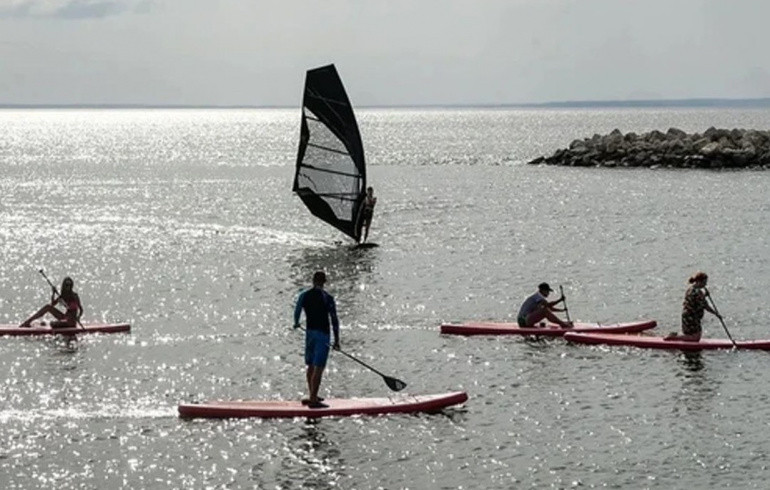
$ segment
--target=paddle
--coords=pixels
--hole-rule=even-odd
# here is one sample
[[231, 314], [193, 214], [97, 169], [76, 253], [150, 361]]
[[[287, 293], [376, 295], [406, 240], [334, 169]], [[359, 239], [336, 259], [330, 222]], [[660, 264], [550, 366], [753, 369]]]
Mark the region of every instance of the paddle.
[[[43, 276], [57, 296], [60, 296], [58, 290], [55, 285], [51, 282], [47, 275], [45, 274], [43, 269], [39, 269], [38, 272]], [[77, 323], [81, 329], [84, 329], [84, 327], [78, 318], [77, 320], [76, 318]]]
[[406, 383], [398, 379], [385, 375], [374, 368], [368, 365], [362, 361], [347, 353], [340, 349], [335, 349], [339, 352], [374, 372], [380, 375], [391, 390], [396, 391], [401, 391], [407, 386]]
[[571, 323], [568, 307], [567, 305], [565, 296], [564, 295], [563, 288], [560, 284], [560, 292], [563, 299], [564, 306], [567, 319], [567, 321]]
[[738, 346], [731, 335], [724, 322], [720, 313], [719, 312], [717, 307], [708, 289], [705, 286], [704, 288], [707, 297], [710, 301], [712, 307], [716, 313], [728, 337], [733, 344], [734, 348], [738, 348]]
[[[406, 383], [398, 379], [388, 376], [384, 374], [348, 353], [339, 348], [333, 349], [339, 352], [358, 363], [376, 373], [380, 375], [391, 390], [396, 391], [400, 391], [404, 389], [407, 385]], [[301, 327], [298, 327], [304, 331], [305, 329]], [[330, 343], [330, 347], [334, 348], [333, 347]]]

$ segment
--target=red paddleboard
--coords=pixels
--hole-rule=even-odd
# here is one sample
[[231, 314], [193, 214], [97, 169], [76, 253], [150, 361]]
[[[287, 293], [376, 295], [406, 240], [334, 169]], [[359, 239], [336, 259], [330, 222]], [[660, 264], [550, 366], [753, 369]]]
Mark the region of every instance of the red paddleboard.
[[477, 322], [454, 324], [441, 324], [440, 329], [442, 334], [469, 335], [531, 335], [555, 337], [563, 336], [568, 332], [592, 332], [615, 333], [635, 333], [654, 328], [658, 324], [653, 320], [643, 320], [635, 322], [610, 324], [586, 323], [575, 323], [573, 328], [562, 328], [555, 324], [546, 323], [545, 327], [537, 328], [521, 328], [515, 323]]
[[[699, 341], [673, 340], [666, 340], [662, 337], [633, 335], [585, 333], [574, 333], [570, 332], [564, 335], [565, 339], [571, 342], [585, 344], [593, 344], [640, 347], [644, 348], [667, 349], [693, 351], [723, 349], [733, 349], [733, 343], [728, 339], [703, 339]], [[736, 341], [737, 347], [743, 349], [770, 350], [770, 340], [752, 340], [748, 341]]]
[[400, 395], [384, 398], [327, 399], [322, 402], [329, 406], [325, 408], [309, 408], [298, 400], [288, 401], [210, 401], [197, 404], [179, 404], [178, 409], [181, 418], [242, 418], [247, 417], [270, 418], [302, 417], [313, 418], [331, 416], [376, 415], [394, 413], [437, 412], [446, 407], [463, 403], [469, 398], [465, 392], [451, 392], [442, 394], [426, 395]]
[[0, 336], [24, 336], [47, 335], [76, 335], [90, 333], [107, 333], [126, 332], [130, 331], [130, 324], [126, 323], [107, 324], [95, 323], [87, 323], [80, 326], [69, 328], [53, 328], [47, 325], [42, 325], [34, 323], [30, 328], [21, 328], [17, 325], [0, 325]]

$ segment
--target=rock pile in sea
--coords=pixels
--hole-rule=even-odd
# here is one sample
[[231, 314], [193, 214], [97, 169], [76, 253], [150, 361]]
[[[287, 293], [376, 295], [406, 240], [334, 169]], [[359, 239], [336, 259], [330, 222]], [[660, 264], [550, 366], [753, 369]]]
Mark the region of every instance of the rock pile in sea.
[[624, 134], [617, 129], [604, 136], [596, 134], [589, 138], [574, 140], [568, 148], [557, 150], [551, 157], [540, 157], [528, 162], [532, 164], [545, 164], [569, 166], [701, 168], [715, 169], [720, 168], [759, 168], [770, 169], [770, 131], [735, 129], [718, 129], [711, 127], [703, 133], [689, 134], [679, 129], [671, 128], [666, 133], [656, 130], [641, 134], [631, 132]]

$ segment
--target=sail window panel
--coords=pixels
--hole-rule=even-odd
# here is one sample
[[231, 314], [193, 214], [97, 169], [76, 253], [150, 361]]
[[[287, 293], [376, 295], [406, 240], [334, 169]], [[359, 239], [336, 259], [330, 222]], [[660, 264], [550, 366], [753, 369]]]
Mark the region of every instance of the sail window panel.
[[344, 144], [324, 125], [318, 121], [308, 118], [309, 139], [301, 169], [298, 176], [299, 187], [307, 187], [329, 204], [337, 218], [345, 220], [351, 220], [356, 199], [360, 191], [360, 179], [355, 165], [348, 154]]

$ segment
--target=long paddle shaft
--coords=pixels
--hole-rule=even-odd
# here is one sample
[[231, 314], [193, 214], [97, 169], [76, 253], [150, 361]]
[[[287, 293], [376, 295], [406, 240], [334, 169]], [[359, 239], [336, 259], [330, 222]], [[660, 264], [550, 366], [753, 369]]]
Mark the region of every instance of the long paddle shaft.
[[726, 326], [718, 309], [708, 289], [704, 287], [704, 288], [709, 299], [712, 307], [716, 313], [728, 337], [732, 342], [734, 347], [738, 349], [738, 347]]
[[[47, 275], [45, 274], [43, 269], [39, 269], [39, 273], [43, 276], [53, 290], [56, 295], [60, 296], [58, 290], [55, 285], [51, 282]], [[84, 329], [84, 327], [80, 321], [79, 319], [75, 319], [80, 327]]]
[[560, 291], [562, 298], [564, 298], [563, 304], [564, 303], [565, 312], [567, 319], [568, 322], [571, 322], [569, 314], [568, 305], [567, 307], [566, 299], [563, 292], [563, 288], [560, 284]]
[[[406, 383], [400, 380], [386, 375], [355, 357], [339, 348], [333, 350], [335, 350], [381, 376], [390, 389], [394, 391], [401, 391], [407, 386]], [[303, 327], [302, 330], [306, 330]], [[332, 348], [334, 347], [330, 345]]]

